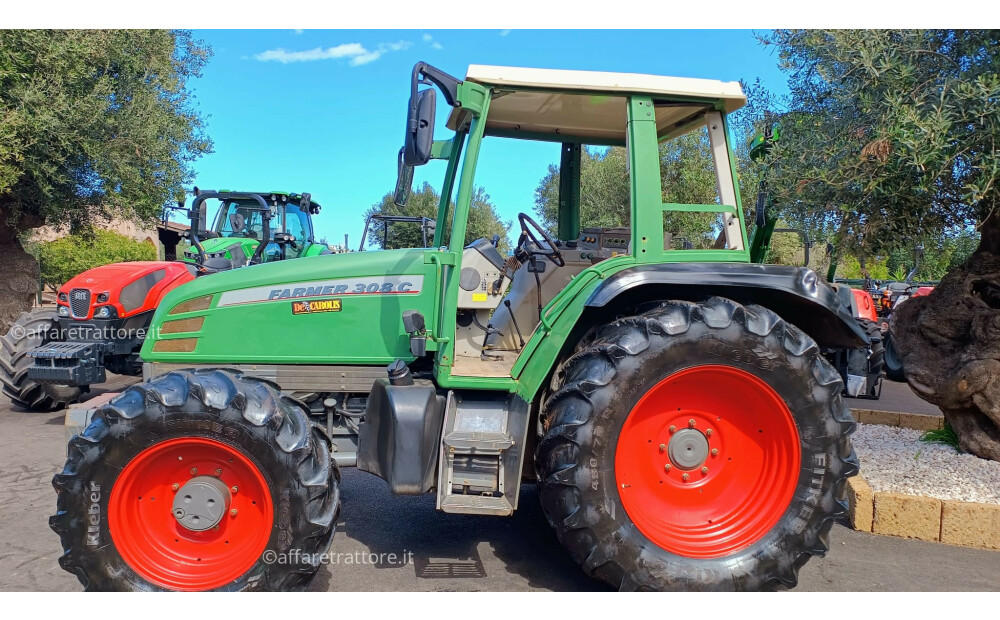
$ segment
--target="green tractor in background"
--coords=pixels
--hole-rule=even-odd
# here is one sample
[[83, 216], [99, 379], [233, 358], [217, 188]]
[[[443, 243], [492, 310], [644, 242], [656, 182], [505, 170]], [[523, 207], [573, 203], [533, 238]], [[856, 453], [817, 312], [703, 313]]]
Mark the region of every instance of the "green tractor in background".
[[[191, 246], [178, 261], [138, 261], [105, 265], [82, 272], [59, 287], [56, 308], [38, 308], [23, 314], [0, 340], [0, 381], [4, 394], [19, 408], [37, 411], [57, 409], [74, 402], [93, 385], [105, 382], [107, 371], [123, 375], [140, 375], [139, 353], [155, 309], [167, 292], [200, 276], [267, 262], [329, 253], [327, 246], [315, 242], [311, 217], [321, 209], [308, 193], [200, 191], [195, 187], [195, 197], [189, 210], [181, 202], [170, 210], [184, 212], [192, 222], [185, 234]], [[207, 228], [207, 200], [217, 199], [221, 202], [213, 228]]]
[[[49, 520], [65, 551], [59, 562], [90, 590], [285, 590], [305, 587], [331, 543], [340, 508], [340, 468], [354, 467], [382, 478], [395, 495], [433, 494], [441, 512], [504, 518], [518, 509], [522, 481], [538, 483], [542, 508], [563, 547], [585, 572], [617, 589], [751, 590], [793, 587], [805, 559], [828, 551], [828, 530], [846, 512], [845, 481], [859, 469], [849, 438], [855, 425], [841, 395], [844, 382], [823, 351], [867, 346], [867, 335], [828, 284], [808, 268], [752, 263], [726, 116], [746, 103], [739, 83], [646, 75], [472, 66], [463, 81], [421, 62], [413, 69], [404, 145], [400, 152], [396, 202], [406, 203], [415, 166], [443, 161], [441, 197], [430, 247], [338, 254], [227, 272], [178, 286], [161, 301], [142, 351], [145, 380], [96, 408], [89, 426], [70, 441], [66, 468], [54, 478], [58, 512]], [[520, 236], [512, 256], [504, 257], [488, 239], [464, 240], [481, 147], [502, 140], [542, 141], [561, 153], [558, 233], [552, 236], [526, 213], [519, 214]], [[582, 145], [624, 146], [630, 162], [630, 223], [626, 228], [589, 228], [580, 216], [580, 166]], [[719, 200], [708, 204], [664, 203], [658, 145], [691, 131], [704, 132], [710, 142]], [[666, 212], [706, 212], [717, 216], [722, 248], [677, 249]], [[434, 139], [438, 92], [448, 107], [447, 138]], [[275, 337], [294, 339], [295, 347], [276, 346]]]
[[[291, 194], [283, 192], [233, 192], [226, 190], [215, 192], [202, 192], [195, 188], [195, 200], [190, 210], [184, 209], [181, 203], [179, 209], [198, 219], [197, 225], [193, 221], [187, 235], [192, 247], [186, 249], [179, 260], [196, 265], [200, 271], [211, 272], [222, 271], [247, 265], [331, 253], [326, 246], [315, 241], [311, 216], [319, 213], [320, 205], [312, 201], [311, 194]], [[209, 198], [219, 199], [221, 203], [211, 230], [206, 228], [207, 211], [202, 207]], [[267, 243], [261, 243], [261, 239], [269, 239]]]

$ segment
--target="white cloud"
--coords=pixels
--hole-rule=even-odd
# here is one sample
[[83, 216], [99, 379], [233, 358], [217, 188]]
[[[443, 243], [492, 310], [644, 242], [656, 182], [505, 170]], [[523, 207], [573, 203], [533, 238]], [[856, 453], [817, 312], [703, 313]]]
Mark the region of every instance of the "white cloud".
[[443, 47], [440, 43], [434, 41], [431, 45], [432, 48], [436, 50], [440, 50], [444, 48]]
[[304, 29], [293, 29], [292, 32], [296, 35], [300, 35], [304, 33]]
[[504, 37], [505, 37], [511, 33], [513, 31], [510, 29], [504, 29], [499, 32], [499, 36]]
[[426, 33], [422, 35], [422, 40], [425, 42], [429, 43], [433, 41], [433, 36], [429, 34]]
[[327, 48], [317, 47], [310, 50], [292, 51], [279, 48], [262, 52], [254, 55], [255, 59], [262, 62], [275, 61], [283, 64], [333, 59], [349, 59], [350, 66], [359, 66], [373, 62], [381, 57], [385, 52], [405, 50], [412, 44], [406, 40], [392, 43], [383, 43], [373, 50], [369, 50], [360, 43], [346, 43]]

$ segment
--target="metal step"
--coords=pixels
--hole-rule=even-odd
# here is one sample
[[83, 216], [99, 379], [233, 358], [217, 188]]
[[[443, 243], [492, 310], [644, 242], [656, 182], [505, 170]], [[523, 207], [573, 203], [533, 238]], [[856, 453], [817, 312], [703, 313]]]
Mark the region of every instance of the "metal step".
[[513, 513], [514, 508], [506, 497], [497, 497], [470, 495], [450, 495], [442, 500], [440, 507], [442, 511], [449, 513], [480, 514], [487, 515], [506, 516]]
[[453, 448], [457, 451], [471, 454], [483, 452], [500, 452], [512, 446], [514, 441], [507, 432], [465, 432], [459, 431], [449, 433], [443, 438], [443, 442], [446, 447]]
[[515, 405], [512, 395], [460, 393], [450, 392], [446, 402], [439, 460], [437, 491], [437, 507], [445, 512], [502, 516], [512, 514], [517, 505], [523, 446], [526, 437], [528, 413], [527, 406]]

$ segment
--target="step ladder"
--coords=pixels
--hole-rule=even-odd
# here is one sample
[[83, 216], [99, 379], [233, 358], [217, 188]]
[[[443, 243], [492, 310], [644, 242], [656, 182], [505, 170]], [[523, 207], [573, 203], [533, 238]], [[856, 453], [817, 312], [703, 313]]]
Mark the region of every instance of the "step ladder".
[[448, 392], [439, 460], [437, 508], [445, 512], [505, 516], [516, 510], [529, 410], [526, 402], [514, 395], [503, 395]]

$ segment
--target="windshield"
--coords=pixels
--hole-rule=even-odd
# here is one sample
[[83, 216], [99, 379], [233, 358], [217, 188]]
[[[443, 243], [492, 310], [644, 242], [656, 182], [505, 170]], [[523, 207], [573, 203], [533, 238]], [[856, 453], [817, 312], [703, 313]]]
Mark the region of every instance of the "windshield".
[[[225, 201], [220, 209], [214, 231], [222, 237], [233, 237], [238, 238], [261, 239], [263, 232], [263, 220], [259, 205], [254, 199], [234, 199]], [[270, 232], [273, 236], [276, 221], [270, 223]]]
[[[309, 215], [301, 210], [300, 206], [296, 203], [289, 202], [285, 206], [285, 227], [284, 232], [294, 236], [297, 241], [309, 240], [313, 237]], [[272, 226], [277, 225], [273, 221]]]

